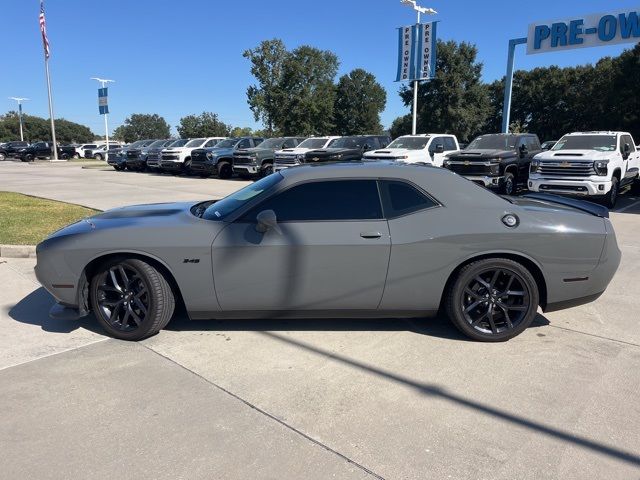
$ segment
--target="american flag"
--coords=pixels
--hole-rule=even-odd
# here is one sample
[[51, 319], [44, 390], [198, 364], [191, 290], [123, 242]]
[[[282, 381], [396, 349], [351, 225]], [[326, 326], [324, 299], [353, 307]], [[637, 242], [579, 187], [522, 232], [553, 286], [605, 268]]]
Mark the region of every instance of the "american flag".
[[44, 1], [40, 0], [40, 8], [39, 21], [40, 29], [42, 36], [45, 58], [48, 59], [50, 55], [50, 50], [49, 43], [46, 31], [46, 24], [44, 8]]

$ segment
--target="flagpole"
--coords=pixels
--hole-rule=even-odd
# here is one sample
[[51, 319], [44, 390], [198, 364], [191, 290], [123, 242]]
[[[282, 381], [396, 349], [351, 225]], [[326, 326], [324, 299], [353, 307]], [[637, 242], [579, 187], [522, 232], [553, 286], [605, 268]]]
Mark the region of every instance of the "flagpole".
[[51, 126], [51, 130], [53, 149], [53, 161], [58, 161], [58, 154], [56, 136], [55, 131], [55, 127], [53, 107], [52, 94], [48, 59], [45, 55], [45, 64], [46, 76], [48, 95], [48, 101], [49, 111]]

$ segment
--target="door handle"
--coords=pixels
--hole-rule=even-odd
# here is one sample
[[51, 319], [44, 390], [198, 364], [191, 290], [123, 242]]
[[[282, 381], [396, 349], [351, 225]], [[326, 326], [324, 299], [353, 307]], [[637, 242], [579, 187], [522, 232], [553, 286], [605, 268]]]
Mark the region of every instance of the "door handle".
[[365, 239], [376, 239], [381, 238], [382, 234], [379, 232], [364, 232], [360, 233], [360, 236]]

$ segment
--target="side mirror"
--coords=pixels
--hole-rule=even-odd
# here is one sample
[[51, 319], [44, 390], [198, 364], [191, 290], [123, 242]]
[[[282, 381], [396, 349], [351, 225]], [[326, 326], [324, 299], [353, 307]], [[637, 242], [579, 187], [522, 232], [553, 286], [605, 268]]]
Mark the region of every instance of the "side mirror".
[[259, 213], [256, 218], [257, 223], [255, 228], [257, 232], [261, 233], [265, 233], [271, 229], [275, 230], [278, 233], [282, 233], [278, 224], [276, 215], [273, 210], [264, 210]]
[[523, 144], [519, 148], [520, 157], [523, 158], [527, 155], [528, 151], [528, 150], [527, 146]]
[[440, 144], [437, 144], [435, 148], [435, 153], [444, 153], [444, 145]]

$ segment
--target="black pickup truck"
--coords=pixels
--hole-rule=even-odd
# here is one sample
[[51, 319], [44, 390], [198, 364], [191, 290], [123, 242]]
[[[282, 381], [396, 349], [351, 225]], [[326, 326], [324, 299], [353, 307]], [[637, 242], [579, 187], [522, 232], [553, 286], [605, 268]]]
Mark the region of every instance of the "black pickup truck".
[[[53, 158], [53, 146], [52, 142], [36, 142], [20, 150], [17, 155], [23, 162], [29, 162], [39, 158]], [[76, 152], [75, 147], [69, 146], [62, 146], [58, 145], [58, 159], [68, 159], [73, 157]]]
[[365, 152], [386, 147], [390, 143], [391, 139], [387, 136], [368, 135], [370, 136], [349, 136], [336, 139], [328, 148], [313, 150], [306, 152], [304, 162], [307, 163], [336, 162], [355, 161], [361, 160]]
[[498, 189], [501, 193], [509, 195], [515, 193], [518, 185], [526, 185], [531, 161], [534, 156], [542, 151], [538, 135], [525, 133], [527, 134], [490, 134], [477, 137], [463, 150], [449, 154], [443, 162], [443, 166], [487, 188]]
[[12, 157], [17, 155], [20, 149], [28, 147], [28, 143], [23, 141], [12, 141], [4, 144], [0, 147], [0, 161], [4, 161], [7, 158]]

